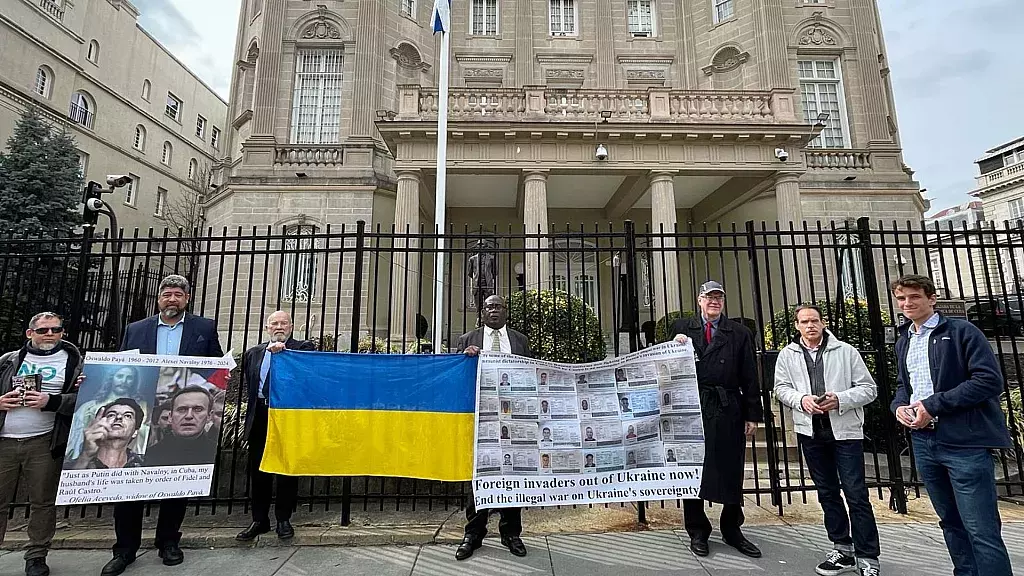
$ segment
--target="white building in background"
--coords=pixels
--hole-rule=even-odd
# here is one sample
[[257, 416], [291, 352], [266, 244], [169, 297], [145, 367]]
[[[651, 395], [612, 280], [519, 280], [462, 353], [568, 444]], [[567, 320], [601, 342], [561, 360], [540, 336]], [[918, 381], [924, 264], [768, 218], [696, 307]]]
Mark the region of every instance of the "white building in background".
[[[1003, 230], [1006, 225], [1012, 228], [1021, 228], [1024, 224], [1024, 136], [991, 149], [975, 162], [978, 166], [979, 174], [976, 178], [976, 187], [970, 194], [981, 201], [985, 217], [994, 223], [995, 230]], [[1000, 254], [996, 274], [1000, 265], [1005, 293], [1016, 293], [1019, 289], [1020, 279], [1024, 279], [1024, 248], [1013, 250], [1012, 258], [1007, 254]], [[1024, 231], [1017, 233], [999, 235], [1003, 242], [1009, 241], [1019, 245], [1024, 245]]]
[[168, 205], [173, 207], [193, 175], [214, 164], [225, 145], [227, 104], [138, 24], [139, 9], [126, 0], [5, 0], [0, 3], [0, 141], [6, 141], [24, 109], [33, 104], [55, 124], [65, 126], [76, 138], [85, 179], [103, 182], [107, 174], [131, 174], [133, 182], [107, 199], [117, 212], [120, 227], [129, 228], [164, 227]]
[[981, 248], [969, 248], [973, 244], [977, 244], [981, 238], [978, 234], [965, 234], [963, 229], [974, 230], [987, 225], [981, 200], [973, 200], [940, 211], [925, 219], [926, 227], [938, 232], [930, 237], [928, 250], [929, 270], [941, 297], [946, 298], [971, 298], [989, 293], [985, 278], [985, 264], [989, 264], [991, 270], [995, 263], [995, 252], [990, 250], [983, 254]]

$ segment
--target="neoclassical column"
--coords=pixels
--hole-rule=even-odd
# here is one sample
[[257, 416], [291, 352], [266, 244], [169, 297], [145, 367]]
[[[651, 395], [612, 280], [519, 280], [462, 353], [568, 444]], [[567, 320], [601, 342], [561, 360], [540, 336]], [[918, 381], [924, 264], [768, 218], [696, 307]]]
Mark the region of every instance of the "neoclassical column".
[[652, 279], [655, 289], [655, 317], [660, 318], [669, 312], [679, 310], [681, 304], [679, 288], [679, 277], [678, 256], [674, 249], [676, 245], [676, 238], [669, 236], [676, 232], [677, 219], [674, 186], [674, 172], [664, 171], [655, 171], [650, 174], [650, 191], [652, 208], [652, 231], [655, 235], [652, 245], [655, 249], [652, 255], [653, 273]]
[[776, 176], [775, 185], [778, 219], [783, 229], [788, 229], [790, 221], [795, 229], [801, 228], [803, 219], [800, 195], [799, 174], [783, 173]]
[[[547, 234], [549, 230], [547, 188], [548, 170], [531, 170], [525, 172], [524, 181], [524, 197], [523, 201], [524, 215], [524, 226], [526, 234]], [[537, 252], [548, 248], [548, 242], [546, 238], [528, 238], [525, 243], [526, 251], [524, 264], [526, 289], [539, 289], [546, 288], [551, 274], [550, 267], [550, 255], [545, 252]]]
[[351, 134], [354, 138], [374, 138], [376, 133], [374, 124], [375, 111], [380, 108], [380, 91], [385, 67], [383, 60], [383, 47], [387, 15], [385, 3], [378, 0], [357, 0], [358, 18], [356, 26], [355, 55], [355, 68], [353, 88], [353, 100], [363, 104], [353, 107]]
[[266, 0], [263, 9], [263, 32], [260, 40], [258, 58], [255, 69], [252, 130], [251, 134], [254, 139], [268, 139], [273, 141], [277, 106], [277, 95], [282, 52], [286, 0]]
[[394, 222], [396, 235], [394, 242], [395, 251], [392, 256], [391, 317], [390, 329], [393, 343], [404, 339], [407, 343], [416, 339], [416, 317], [421, 286], [420, 277], [420, 254], [412, 251], [419, 247], [419, 239], [410, 237], [403, 237], [407, 232], [411, 235], [420, 233], [420, 196], [421, 174], [419, 169], [397, 170], [398, 179]]

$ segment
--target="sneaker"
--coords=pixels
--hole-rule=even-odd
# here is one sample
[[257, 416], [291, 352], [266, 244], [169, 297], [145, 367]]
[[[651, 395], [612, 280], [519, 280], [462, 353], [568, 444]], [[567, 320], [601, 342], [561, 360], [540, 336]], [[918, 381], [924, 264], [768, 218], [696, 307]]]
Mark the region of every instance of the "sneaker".
[[861, 567], [861, 576], [879, 576], [880, 572], [878, 568], [866, 564]]
[[845, 573], [858, 571], [857, 560], [853, 557], [847, 556], [837, 550], [831, 550], [828, 554], [823, 562], [816, 567], [816, 573], [822, 576], [836, 576]]

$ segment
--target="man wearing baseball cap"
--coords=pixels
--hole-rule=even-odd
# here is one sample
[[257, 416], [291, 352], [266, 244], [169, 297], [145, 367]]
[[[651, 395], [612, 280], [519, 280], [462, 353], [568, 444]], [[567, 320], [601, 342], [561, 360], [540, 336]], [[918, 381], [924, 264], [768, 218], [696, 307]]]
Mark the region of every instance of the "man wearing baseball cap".
[[724, 316], [725, 290], [719, 282], [709, 280], [701, 286], [698, 298], [699, 314], [695, 317], [678, 319], [670, 326], [676, 341], [682, 343], [693, 340], [705, 438], [705, 457], [699, 499], [684, 499], [684, 525], [691, 539], [690, 551], [699, 556], [707, 556], [709, 552], [708, 540], [713, 529], [704, 509], [704, 500], [722, 504], [720, 527], [724, 542], [750, 557], [761, 557], [760, 549], [744, 537], [740, 529], [744, 519], [742, 508], [746, 438], [753, 436], [758, 422], [763, 422], [763, 410], [754, 353], [753, 336], [748, 328]]

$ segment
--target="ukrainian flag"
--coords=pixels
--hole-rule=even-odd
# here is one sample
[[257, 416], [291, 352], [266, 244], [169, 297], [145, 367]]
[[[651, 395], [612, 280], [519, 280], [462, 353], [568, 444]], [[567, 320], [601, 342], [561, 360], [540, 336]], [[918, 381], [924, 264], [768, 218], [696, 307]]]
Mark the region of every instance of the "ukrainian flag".
[[460, 354], [431, 355], [322, 353], [286, 350], [271, 357], [268, 436], [261, 467], [263, 471], [287, 475], [316, 476], [340, 476], [357, 475], [403, 477], [449, 481], [471, 480], [472, 475], [477, 359]]

